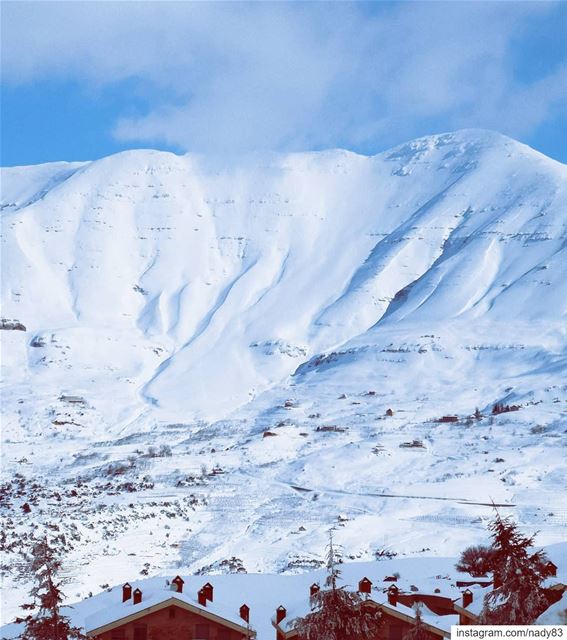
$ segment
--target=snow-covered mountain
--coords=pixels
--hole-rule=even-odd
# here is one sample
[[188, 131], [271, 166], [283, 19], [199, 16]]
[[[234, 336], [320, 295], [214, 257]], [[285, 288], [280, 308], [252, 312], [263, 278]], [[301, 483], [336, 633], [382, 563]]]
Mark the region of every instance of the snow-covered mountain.
[[[80, 594], [92, 589], [93, 575], [112, 582], [132, 576], [130, 551], [148, 557], [149, 570], [179, 565], [191, 570], [245, 566], [246, 570], [293, 570], [318, 564], [327, 528], [338, 519], [343, 543], [351, 556], [367, 560], [382, 545], [398, 553], [454, 553], [481, 531], [492, 500], [510, 506], [519, 522], [542, 531], [543, 543], [558, 542], [567, 521], [565, 452], [567, 417], [567, 167], [492, 131], [467, 130], [419, 139], [373, 157], [338, 151], [246, 158], [238, 166], [155, 151], [130, 151], [89, 163], [60, 163], [2, 170], [2, 350], [5, 495], [11, 515], [7, 546], [14, 563], [36, 521], [55, 522], [67, 532], [71, 555], [90, 568], [74, 577]], [[517, 410], [492, 415], [496, 402]], [[460, 422], [436, 422], [443, 416], [457, 416]], [[40, 518], [22, 512], [26, 501]]]

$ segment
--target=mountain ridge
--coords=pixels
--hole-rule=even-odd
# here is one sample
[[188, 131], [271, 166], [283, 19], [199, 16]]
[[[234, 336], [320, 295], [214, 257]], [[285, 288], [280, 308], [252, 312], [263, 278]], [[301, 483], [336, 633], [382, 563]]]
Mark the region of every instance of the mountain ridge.
[[[356, 242], [366, 248], [355, 249], [359, 254], [358, 265], [347, 266], [348, 273], [343, 270], [338, 276], [343, 283], [338, 291], [334, 282], [329, 289], [329, 300], [319, 308], [310, 312], [313, 316], [310, 322], [310, 327], [299, 342], [314, 342], [314, 351], [336, 348], [346, 340], [353, 339], [357, 333], [362, 333], [376, 323], [394, 313], [396, 307], [407, 307], [407, 302], [401, 303], [402, 296], [408, 296], [411, 300], [418, 282], [441, 272], [444, 263], [459, 255], [458, 244], [474, 239], [470, 232], [479, 233], [479, 228], [468, 231], [467, 226], [473, 217], [471, 208], [458, 193], [459, 183], [467, 179], [478, 170], [474, 165], [486, 154], [509, 155], [514, 151], [522, 161], [528, 148], [494, 132], [464, 130], [457, 133], [425, 137], [415, 140], [374, 156], [366, 157], [340, 151], [304, 154], [289, 154], [274, 160], [264, 181], [273, 181], [275, 172], [276, 183], [287, 178], [277, 175], [283, 171], [283, 175], [302, 173], [306, 163], [315, 174], [355, 174], [354, 185], [346, 185], [357, 190], [360, 180], [371, 179], [376, 163], [383, 163], [395, 178], [412, 179], [412, 172], [426, 173], [422, 183], [431, 180], [429, 165], [432, 161], [429, 156], [444, 154], [440, 159], [434, 158], [437, 162], [435, 171], [449, 173], [441, 181], [441, 190], [430, 189], [431, 197], [425, 194], [425, 200], [410, 204], [410, 215], [404, 213], [398, 221], [383, 219], [377, 232], [385, 235], [376, 243], [361, 243], [354, 239], [347, 248], [351, 252]], [[189, 273], [185, 267], [172, 269], [177, 283], [167, 295], [163, 284], [157, 286], [156, 293], [146, 303], [137, 320], [138, 329], [147, 335], [160, 334], [168, 341], [171, 336], [178, 344], [166, 362], [160, 363], [155, 375], [145, 382], [142, 395], [155, 404], [160, 402], [152, 394], [151, 388], [156, 385], [161, 373], [169, 369], [182, 352], [187, 352], [192, 344], [193, 350], [198, 352], [198, 343], [203, 334], [214, 332], [215, 320], [225, 309], [246, 281], [255, 279], [255, 271], [264, 270], [259, 276], [260, 280], [268, 276], [283, 287], [287, 277], [286, 270], [294, 266], [289, 258], [291, 253], [298, 254], [295, 245], [302, 242], [296, 231], [291, 232], [296, 235], [290, 237], [291, 244], [286, 248], [276, 249], [276, 255], [271, 255], [266, 246], [274, 237], [264, 233], [264, 239], [248, 237], [245, 230], [249, 225], [247, 211], [242, 211], [239, 231], [234, 234], [217, 232], [216, 225], [218, 203], [206, 203], [208, 219], [206, 213], [197, 214], [197, 224], [204, 224], [209, 227], [206, 240], [217, 245], [217, 256], [198, 248], [202, 261], [211, 260], [226, 271], [228, 265], [223, 265], [223, 250], [218, 243], [242, 245], [235, 251], [242, 252], [242, 256], [234, 255], [234, 248], [228, 250], [233, 254], [229, 259], [232, 263], [228, 268], [234, 274], [221, 282], [215, 291], [214, 297], [209, 296], [202, 311], [197, 313], [201, 320], [191, 328], [181, 329], [179, 325], [187, 324], [187, 314], [176, 313], [187, 297], [196, 279], [205, 280], [208, 274], [201, 272], [199, 264], [193, 264]], [[89, 180], [94, 180], [94, 190], [99, 189], [98, 184], [109, 190], [121, 171], [125, 171], [130, 180], [139, 179], [143, 173], [151, 175], [162, 170], [164, 174], [159, 180], [170, 178], [172, 173], [182, 179], [190, 180], [192, 176], [205, 175], [200, 172], [198, 159], [187, 156], [176, 156], [170, 152], [136, 151], [124, 152], [90, 163], [81, 163], [72, 174], [67, 167], [61, 173], [60, 165], [56, 163], [58, 173], [38, 192], [26, 198], [22, 206], [34, 208], [34, 202], [57, 199], [62, 190], [62, 198], [71, 199], [71, 208], [79, 206], [85, 212], [86, 200], [77, 195], [86, 179], [86, 193], [91, 193], [90, 199], [97, 199]], [[142, 216], [149, 220], [150, 213], [135, 214], [131, 206], [127, 206], [123, 217], [130, 218], [122, 222], [123, 232], [109, 233], [102, 235], [103, 242], [111, 240], [116, 245], [119, 234], [123, 243], [127, 238], [130, 246], [126, 248], [134, 256], [138, 255], [133, 264], [128, 265], [128, 260], [120, 267], [131, 272], [132, 287], [136, 287], [141, 291], [152, 288], [144, 285], [147, 280], [151, 280], [157, 262], [167, 262], [167, 258], [163, 258], [164, 243], [154, 238], [150, 243], [150, 250], [144, 250], [141, 243], [133, 238]], [[338, 208], [336, 214], [333, 206], [322, 204], [326, 212], [315, 215], [315, 221], [294, 225], [300, 228], [299, 235], [305, 233], [311, 243], [335, 242], [336, 250], [333, 255], [337, 256], [341, 254], [340, 241], [333, 232], [332, 226], [337, 223], [345, 225], [344, 216], [352, 218], [352, 211]], [[67, 284], [59, 278], [58, 288], [61, 296], [61, 304], [66, 297], [72, 321], [76, 322], [87, 311], [75, 306], [81, 297], [81, 287], [74, 286], [72, 274]], [[363, 205], [369, 209], [389, 206], [388, 217], [395, 217], [387, 201], [390, 178], [384, 180], [379, 171], [378, 176], [383, 182], [378, 188], [386, 190], [386, 194], [376, 192], [377, 203], [363, 199]], [[426, 228], [430, 237], [419, 248], [422, 254], [418, 256], [415, 249], [417, 242], [405, 242], [406, 238], [416, 236], [415, 231]], [[409, 252], [413, 253], [412, 275], [401, 277], [399, 264]], [[454, 214], [458, 219], [455, 225], [448, 219], [444, 209], [449, 198], [453, 200], [449, 206], [462, 208]], [[103, 254], [107, 254], [107, 261], [117, 261], [118, 248], [102, 244]], [[126, 194], [103, 194], [98, 199], [98, 209], [105, 207], [109, 198], [124, 199]], [[180, 205], [178, 213], [172, 214], [162, 207], [166, 219], [179, 221], [181, 216], [191, 215], [185, 212]], [[374, 225], [368, 225], [368, 215], [359, 220], [359, 232], [372, 233]], [[116, 278], [108, 278], [109, 282], [115, 281], [116, 289], [113, 294], [122, 300], [126, 295], [123, 285], [116, 282]], [[153, 200], [171, 197], [169, 193], [160, 193], [158, 188], [153, 188], [151, 196]], [[86, 233], [87, 224], [81, 224], [80, 218], [72, 224], [80, 235]], [[41, 268], [48, 270], [55, 260], [47, 255]], [[288, 206], [286, 211], [281, 214], [295, 219], [299, 215]], [[188, 205], [197, 208], [203, 204], [197, 201], [193, 192], [188, 195], [193, 201]], [[193, 182], [187, 189], [211, 189], [211, 185], [197, 185]], [[94, 215], [88, 222], [91, 226], [96, 223], [110, 224], [109, 220], [97, 220]], [[271, 195], [274, 200], [273, 207], [286, 207], [278, 200], [279, 194]], [[274, 292], [269, 290], [271, 285], [267, 281], [262, 287], [268, 287], [262, 295], [270, 297]], [[108, 310], [107, 321], [116, 322], [121, 320]], [[227, 213], [223, 213], [222, 223], [228, 229], [232, 226], [227, 218]], [[491, 226], [493, 217], [489, 212], [482, 224]], [[213, 186], [219, 175], [221, 184], [225, 176], [217, 172], [212, 178]], [[155, 228], [166, 231], [165, 223], [156, 223]], [[493, 241], [485, 251], [498, 251]], [[238, 187], [229, 176], [228, 181], [232, 190]], [[190, 243], [194, 242], [187, 229], [184, 236]], [[254, 175], [246, 174], [245, 181], [255, 181]], [[464, 309], [472, 302], [467, 298], [462, 304]], [[181, 187], [178, 199], [187, 196]], [[323, 339], [324, 333], [335, 333], [328, 339]], [[340, 326], [346, 327], [350, 323], [350, 330], [340, 331]], [[92, 232], [86, 239], [86, 243], [92, 243]], [[71, 274], [76, 266], [68, 261]], [[73, 192], [69, 193], [76, 181], [80, 182]], [[343, 218], [342, 222], [335, 218], [338, 212]], [[300, 210], [299, 217], [305, 219], [306, 214]], [[127, 295], [135, 298], [137, 292], [133, 291]], [[230, 198], [225, 198], [227, 204], [234, 204]], [[131, 304], [127, 313], [135, 312]], [[146, 201], [141, 201], [140, 206], [147, 207]], [[387, 305], [376, 300], [380, 296]], [[183, 251], [178, 244], [174, 251]], [[169, 181], [174, 189], [178, 183]], [[368, 298], [374, 299], [374, 303], [368, 304]], [[423, 299], [418, 305], [428, 305]], [[537, 152], [534, 158], [542, 159]], [[316, 193], [316, 199], [321, 197], [321, 193]], [[431, 229], [432, 225], [437, 225], [437, 230]], [[393, 269], [395, 273], [391, 275], [387, 272]], [[485, 268], [491, 268], [488, 260]], [[169, 302], [163, 300], [166, 293]], [[531, 161], [533, 155], [530, 149], [529, 154]], [[463, 201], [462, 205], [456, 204], [459, 200]], [[91, 268], [99, 266], [93, 262]], [[258, 335], [251, 342], [258, 341]], [[305, 189], [305, 185], [301, 185], [299, 189]], [[249, 204], [254, 205], [254, 197]], [[401, 207], [397, 202], [393, 207]], [[277, 234], [282, 233], [278, 226]], [[98, 309], [105, 308], [102, 303]], [[540, 232], [536, 229], [532, 235]], [[93, 315], [89, 307], [88, 314]], [[331, 326], [331, 332], [325, 329]], [[393, 168], [387, 163], [394, 163]], [[132, 206], [137, 206], [135, 199]], [[91, 252], [100, 251], [93, 248]], [[288, 298], [294, 294], [287, 293]], [[138, 216], [135, 220], [132, 215]], [[93, 321], [98, 322], [94, 316]]]
[[[318, 563], [330, 525], [354, 559], [369, 559], [380, 546], [401, 554], [454, 553], [481, 533], [494, 499], [524, 527], [542, 530], [542, 545], [560, 541], [567, 513], [556, 488], [565, 482], [564, 444], [567, 397], [567, 167], [495, 132], [463, 131], [416, 139], [370, 158], [343, 151], [274, 155], [223, 168], [202, 158], [150, 151], [125, 152], [94, 162], [2, 170], [2, 317], [28, 330], [2, 330], [3, 478], [47, 488], [14, 494], [10, 511], [10, 565], [33, 526], [57, 522], [68, 535], [81, 537], [72, 557], [93, 574], [128, 580], [131, 543], [151, 549], [148, 564], [196, 571], [241, 563], [250, 571], [292, 571]], [[37, 511], [32, 523], [20, 509], [26, 500]], [[81, 504], [68, 492], [78, 478]], [[88, 573], [75, 578], [79, 591], [88, 583]]]

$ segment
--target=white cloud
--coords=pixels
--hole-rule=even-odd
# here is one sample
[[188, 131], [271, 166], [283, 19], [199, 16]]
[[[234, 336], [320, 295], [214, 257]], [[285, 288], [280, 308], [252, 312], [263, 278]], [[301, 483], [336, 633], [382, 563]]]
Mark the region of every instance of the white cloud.
[[184, 149], [211, 151], [349, 146], [386, 143], [419, 133], [427, 121], [442, 121], [451, 127], [484, 125], [518, 135], [537, 126], [559, 104], [565, 101], [565, 67], [559, 67], [526, 86], [515, 78], [510, 52], [534, 17], [562, 9], [551, 3], [420, 2], [391, 4], [325, 3], [155, 2], [9, 2], [3, 4], [3, 69], [6, 82], [29, 82], [41, 77], [71, 77], [98, 88], [134, 78], [144, 87], [152, 106], [144, 117], [118, 119], [114, 133], [123, 140], [170, 143]]

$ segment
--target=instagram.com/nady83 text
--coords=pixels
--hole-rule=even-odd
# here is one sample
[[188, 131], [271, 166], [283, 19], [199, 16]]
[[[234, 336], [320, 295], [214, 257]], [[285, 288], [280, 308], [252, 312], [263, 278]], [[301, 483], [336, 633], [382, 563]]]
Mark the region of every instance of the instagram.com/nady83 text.
[[494, 638], [511, 639], [516, 639], [567, 640], [567, 625], [478, 625], [456, 626], [451, 626], [451, 640], [464, 640], [471, 639], [482, 640]]

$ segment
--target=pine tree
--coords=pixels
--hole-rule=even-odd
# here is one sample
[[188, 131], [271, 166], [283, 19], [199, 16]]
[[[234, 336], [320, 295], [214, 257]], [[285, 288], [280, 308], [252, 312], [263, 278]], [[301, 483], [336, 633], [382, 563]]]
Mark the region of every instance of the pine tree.
[[337, 585], [341, 573], [338, 565], [335, 547], [331, 530], [326, 555], [327, 575], [324, 588], [317, 592], [311, 599], [312, 612], [303, 618], [299, 618], [295, 624], [295, 629], [298, 633], [300, 640], [342, 640], [355, 637], [359, 640], [370, 640], [375, 637], [381, 622], [381, 617], [379, 612], [363, 606], [364, 601], [357, 592], [351, 592]]
[[498, 513], [489, 527], [492, 537], [493, 554], [491, 561], [495, 583], [495, 588], [485, 596], [484, 606], [480, 621], [484, 624], [532, 624], [547, 607], [549, 603], [546, 597], [543, 585], [544, 580], [551, 575], [545, 554], [541, 551], [529, 553], [534, 543], [534, 536], [526, 537], [519, 532], [516, 524], [509, 518], [502, 518]]
[[431, 634], [427, 630], [424, 623], [422, 618], [421, 607], [421, 603], [417, 602], [413, 606], [415, 613], [415, 621], [414, 625], [404, 636], [404, 640], [429, 640]]
[[61, 562], [46, 537], [36, 543], [32, 550], [32, 558], [29, 569], [35, 578], [35, 584], [29, 593], [34, 602], [21, 606], [25, 610], [33, 610], [38, 609], [38, 615], [29, 615], [21, 621], [26, 623], [26, 629], [21, 636], [21, 640], [59, 640], [82, 639], [86, 637], [78, 629], [71, 626], [68, 618], [60, 614], [60, 607], [65, 595], [61, 592], [61, 582], [57, 582], [57, 576], [61, 569]]

